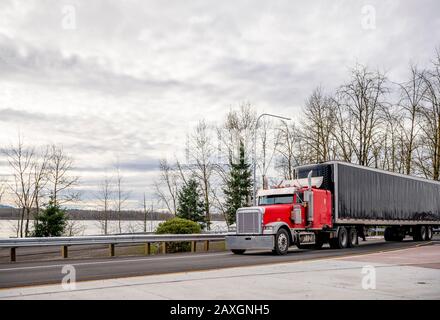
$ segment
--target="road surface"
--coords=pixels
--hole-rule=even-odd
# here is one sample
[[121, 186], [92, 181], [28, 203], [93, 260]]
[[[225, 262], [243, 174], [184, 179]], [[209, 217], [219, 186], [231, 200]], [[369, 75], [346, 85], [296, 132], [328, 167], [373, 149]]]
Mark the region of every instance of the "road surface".
[[[336, 257], [355, 256], [369, 253], [408, 248], [419, 245], [428, 245], [432, 242], [413, 242], [409, 240], [402, 242], [385, 242], [381, 240], [370, 240], [366, 242], [361, 242], [360, 246], [354, 249], [346, 249], [340, 250], [325, 248], [318, 250], [301, 250], [292, 248], [286, 256], [276, 256], [269, 252], [256, 251], [247, 253], [243, 255], [235, 255], [229, 252], [160, 255], [143, 257], [119, 257], [95, 259], [69, 259], [58, 261], [4, 263], [0, 264], [0, 288], [5, 288], [60, 283], [63, 277], [62, 268], [66, 265], [75, 266], [77, 281], [82, 281], [128, 277], [183, 272], [261, 265], [301, 261], [306, 261]], [[433, 242], [439, 243], [438, 236]]]

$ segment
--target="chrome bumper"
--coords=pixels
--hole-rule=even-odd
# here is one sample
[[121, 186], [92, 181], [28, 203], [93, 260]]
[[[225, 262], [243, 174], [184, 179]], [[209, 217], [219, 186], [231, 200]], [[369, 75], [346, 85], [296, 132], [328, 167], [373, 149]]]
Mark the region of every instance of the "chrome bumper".
[[226, 243], [226, 247], [228, 250], [237, 249], [274, 249], [274, 235], [229, 235], [225, 237]]

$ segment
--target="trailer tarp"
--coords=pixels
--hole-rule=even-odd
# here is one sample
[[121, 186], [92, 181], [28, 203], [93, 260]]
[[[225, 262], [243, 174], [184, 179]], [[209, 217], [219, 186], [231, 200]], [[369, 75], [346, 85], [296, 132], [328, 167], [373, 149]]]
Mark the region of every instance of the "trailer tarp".
[[332, 194], [338, 192], [332, 199], [337, 201], [337, 219], [379, 220], [402, 220], [425, 221], [440, 221], [440, 182], [408, 176], [389, 173], [385, 171], [339, 162], [328, 162], [320, 164], [300, 167], [298, 171], [299, 177], [305, 177], [311, 169], [314, 176], [324, 176], [325, 183], [321, 188], [330, 190]]

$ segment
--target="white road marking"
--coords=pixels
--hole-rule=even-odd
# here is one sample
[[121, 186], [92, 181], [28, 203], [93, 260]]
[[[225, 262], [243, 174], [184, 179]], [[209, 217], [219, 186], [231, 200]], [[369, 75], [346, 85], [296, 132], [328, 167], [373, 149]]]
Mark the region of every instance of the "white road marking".
[[94, 265], [107, 264], [122, 263], [129, 262], [152, 261], [162, 260], [185, 259], [189, 258], [210, 257], [215, 256], [230, 255], [230, 252], [223, 253], [211, 254], [206, 254], [190, 256], [171, 257], [151, 258], [144, 258], [132, 259], [120, 260], [100, 261], [90, 262], [74, 263], [70, 263], [67, 260], [65, 264], [48, 265], [32, 266], [26, 267], [6, 268], [0, 269], [0, 272], [7, 271], [27, 270], [40, 269], [58, 268], [63, 267], [68, 264], [75, 266]]

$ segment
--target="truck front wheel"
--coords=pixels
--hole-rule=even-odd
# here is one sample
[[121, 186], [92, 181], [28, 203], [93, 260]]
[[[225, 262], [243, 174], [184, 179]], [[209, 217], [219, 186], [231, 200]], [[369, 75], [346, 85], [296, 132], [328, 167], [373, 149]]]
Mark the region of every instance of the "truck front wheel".
[[231, 251], [232, 253], [240, 255], [245, 253], [246, 250], [242, 249], [232, 249]]
[[337, 236], [334, 238], [330, 239], [329, 243], [331, 248], [334, 249], [340, 249], [347, 248], [348, 244], [348, 233], [346, 228], [344, 227], [340, 227]]
[[281, 228], [282, 229], [279, 229], [275, 237], [275, 247], [273, 251], [275, 253], [279, 255], [284, 255], [288, 252], [289, 244], [289, 236], [286, 230]]

